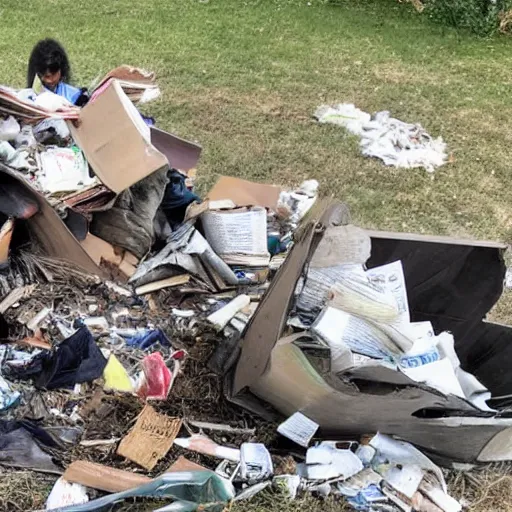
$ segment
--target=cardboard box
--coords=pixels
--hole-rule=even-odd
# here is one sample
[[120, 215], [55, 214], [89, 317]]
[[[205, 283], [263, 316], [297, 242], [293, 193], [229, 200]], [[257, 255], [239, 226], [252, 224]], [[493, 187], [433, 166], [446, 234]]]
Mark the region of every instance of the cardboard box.
[[[393, 435], [415, 444], [439, 461], [474, 462], [478, 460], [512, 460], [512, 417], [495, 416], [477, 409], [468, 402], [455, 396], [446, 396], [426, 386], [395, 382], [358, 381], [356, 385], [335, 379], [323, 378], [297, 346], [282, 336], [297, 281], [323, 234], [323, 227], [331, 225], [342, 205], [333, 204], [321, 214], [314, 212], [309, 223], [302, 228], [298, 240], [278, 273], [245, 331], [237, 364], [232, 373], [230, 396], [238, 403], [244, 403], [243, 391], [250, 391], [248, 397], [254, 410], [254, 396], [270, 404], [284, 416], [299, 411], [320, 425], [322, 434], [334, 438], [353, 437], [376, 432]], [[402, 259], [408, 292], [412, 321], [431, 321], [437, 334], [447, 329], [453, 333], [462, 367], [476, 376], [495, 395], [512, 394], [512, 328], [485, 322], [484, 317], [501, 295], [505, 270], [503, 255], [506, 245], [489, 242], [477, 242], [394, 233], [369, 232], [372, 239], [372, 254], [367, 266], [374, 267]], [[450, 411], [446, 418], [443, 411]]]
[[196, 166], [201, 151], [200, 147], [163, 131], [147, 126], [135, 107], [126, 95], [117, 80], [113, 80], [100, 95], [81, 110], [78, 124], [68, 123], [72, 136], [85, 155], [87, 160], [102, 183], [115, 193], [119, 193], [156, 171], [168, 165], [185, 171]]

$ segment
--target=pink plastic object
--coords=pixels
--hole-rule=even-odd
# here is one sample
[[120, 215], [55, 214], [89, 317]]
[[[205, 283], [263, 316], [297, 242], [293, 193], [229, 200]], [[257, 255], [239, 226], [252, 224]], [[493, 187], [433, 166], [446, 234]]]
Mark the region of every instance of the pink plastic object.
[[147, 399], [158, 399], [163, 400], [167, 398], [172, 384], [172, 375], [170, 371], [167, 367], [163, 358], [160, 352], [155, 352], [145, 357], [141, 363], [145, 377], [138, 390], [137, 393], [140, 398]]

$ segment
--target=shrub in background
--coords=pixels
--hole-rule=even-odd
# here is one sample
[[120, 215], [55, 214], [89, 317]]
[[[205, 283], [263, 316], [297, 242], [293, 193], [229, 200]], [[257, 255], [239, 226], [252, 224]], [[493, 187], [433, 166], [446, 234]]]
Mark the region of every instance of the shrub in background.
[[467, 29], [479, 35], [485, 36], [490, 35], [499, 31], [510, 33], [512, 28], [511, 20], [512, 14], [512, 0], [423, 0], [423, 12], [429, 16], [434, 20], [454, 27]]

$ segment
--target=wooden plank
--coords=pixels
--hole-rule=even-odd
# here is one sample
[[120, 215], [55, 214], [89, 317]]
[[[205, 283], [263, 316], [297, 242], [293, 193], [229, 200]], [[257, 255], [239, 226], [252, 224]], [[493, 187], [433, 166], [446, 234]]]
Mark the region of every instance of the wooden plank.
[[187, 284], [190, 280], [190, 275], [186, 274], [182, 274], [157, 281], [140, 286], [136, 288], [135, 293], [138, 295], [145, 295], [164, 288], [182, 285]]
[[65, 480], [74, 483], [78, 483], [95, 489], [113, 493], [125, 491], [147, 483], [151, 481], [149, 477], [87, 461], [74, 461], [66, 470], [63, 476]]

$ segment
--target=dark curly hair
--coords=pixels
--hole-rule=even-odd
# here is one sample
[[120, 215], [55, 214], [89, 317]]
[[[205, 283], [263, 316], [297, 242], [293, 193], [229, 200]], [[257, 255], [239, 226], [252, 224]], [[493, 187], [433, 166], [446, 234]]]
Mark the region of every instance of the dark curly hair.
[[67, 54], [63, 46], [56, 40], [47, 38], [38, 42], [33, 49], [29, 59], [27, 75], [27, 87], [31, 88], [33, 84], [36, 74], [40, 76], [44, 75], [48, 71], [54, 73], [60, 70], [61, 74], [61, 79], [66, 82], [69, 82], [71, 77], [71, 70]]

